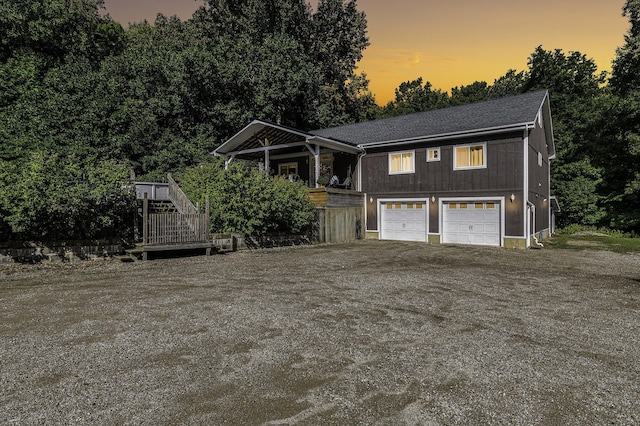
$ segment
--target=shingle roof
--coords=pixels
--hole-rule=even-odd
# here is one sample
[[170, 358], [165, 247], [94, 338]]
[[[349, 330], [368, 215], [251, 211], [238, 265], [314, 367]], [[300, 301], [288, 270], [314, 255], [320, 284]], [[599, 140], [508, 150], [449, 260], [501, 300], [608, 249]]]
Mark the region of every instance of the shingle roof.
[[359, 145], [371, 144], [431, 137], [478, 132], [484, 130], [488, 130], [512, 127], [533, 123], [547, 96], [547, 91], [543, 90], [509, 97], [437, 110], [415, 113], [407, 115], [325, 129], [313, 130], [311, 134]]

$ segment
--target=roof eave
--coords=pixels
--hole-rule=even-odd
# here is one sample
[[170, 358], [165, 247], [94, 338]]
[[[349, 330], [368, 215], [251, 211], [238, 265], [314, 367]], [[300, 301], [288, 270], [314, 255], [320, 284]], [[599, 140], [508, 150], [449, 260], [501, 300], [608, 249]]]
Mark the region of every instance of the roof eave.
[[[301, 140], [298, 144], [304, 142], [304, 143], [317, 145], [332, 149], [336, 149], [340, 151], [355, 154], [361, 153], [363, 150], [357, 146], [333, 139], [323, 137], [261, 120], [254, 120], [233, 136], [209, 154], [222, 157], [241, 155], [243, 151], [252, 151], [250, 152], [284, 149], [289, 148], [291, 144], [287, 144], [267, 146], [260, 148], [255, 148], [248, 150], [236, 150], [236, 148], [262, 128], [269, 127], [299, 136]], [[258, 125], [258, 130], [255, 129]]]
[[240, 145], [243, 141], [242, 139], [244, 134], [251, 131], [256, 125], [272, 127], [273, 128], [295, 134], [306, 140], [311, 135], [308, 133], [262, 120], [253, 120], [253, 121], [209, 154], [220, 156], [225, 156], [228, 152], [233, 152], [236, 147]]

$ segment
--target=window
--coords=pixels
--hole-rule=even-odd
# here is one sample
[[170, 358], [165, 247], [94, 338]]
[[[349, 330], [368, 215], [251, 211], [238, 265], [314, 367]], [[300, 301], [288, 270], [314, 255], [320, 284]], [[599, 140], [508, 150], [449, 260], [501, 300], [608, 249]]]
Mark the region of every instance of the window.
[[458, 146], [454, 147], [454, 169], [461, 169], [482, 168], [486, 168], [486, 144], [479, 144], [477, 145], [472, 145]]
[[437, 148], [431, 148], [427, 149], [427, 162], [431, 162], [440, 161], [440, 149], [439, 147]]
[[415, 151], [405, 151], [403, 152], [395, 152], [389, 154], [389, 174], [397, 174], [414, 173], [415, 169]]
[[297, 163], [289, 163], [285, 164], [280, 164], [279, 167], [279, 175], [284, 176], [293, 175], [297, 175]]

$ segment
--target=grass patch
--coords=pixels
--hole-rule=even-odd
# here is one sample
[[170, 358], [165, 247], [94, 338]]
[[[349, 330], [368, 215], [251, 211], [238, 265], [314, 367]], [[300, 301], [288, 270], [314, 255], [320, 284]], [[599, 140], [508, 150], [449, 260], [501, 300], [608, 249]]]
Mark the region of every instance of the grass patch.
[[632, 238], [627, 236], [617, 235], [610, 235], [595, 232], [591, 233], [585, 232], [580, 232], [575, 234], [560, 233], [545, 242], [545, 246], [561, 249], [594, 250], [604, 250], [619, 253], [640, 253], [640, 238]]

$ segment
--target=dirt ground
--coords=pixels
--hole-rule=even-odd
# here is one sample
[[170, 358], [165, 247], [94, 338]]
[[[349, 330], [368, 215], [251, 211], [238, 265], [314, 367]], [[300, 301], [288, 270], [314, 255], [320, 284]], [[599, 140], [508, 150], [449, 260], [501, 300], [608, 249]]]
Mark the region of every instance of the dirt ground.
[[287, 248], [131, 263], [90, 261], [75, 265], [0, 265], [0, 424], [136, 424], [339, 425], [346, 424], [407, 425], [505, 424], [528, 425], [640, 424], [640, 256], [591, 251], [541, 249], [528, 251], [371, 241], [348, 244]]

